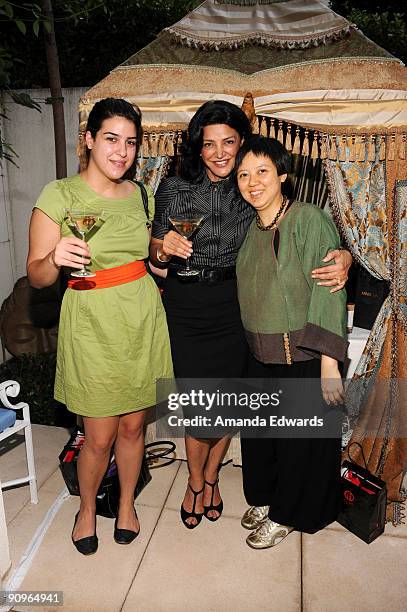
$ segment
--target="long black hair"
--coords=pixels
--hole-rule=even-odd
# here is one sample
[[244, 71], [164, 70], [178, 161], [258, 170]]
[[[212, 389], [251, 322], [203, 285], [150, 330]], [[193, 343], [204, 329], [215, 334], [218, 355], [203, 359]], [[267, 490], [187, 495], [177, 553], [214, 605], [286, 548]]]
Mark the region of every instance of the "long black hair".
[[[100, 130], [104, 120], [115, 117], [121, 117], [126, 119], [133, 123], [136, 129], [136, 141], [137, 145], [135, 158], [132, 165], [123, 177], [124, 179], [133, 178], [136, 169], [137, 157], [138, 152], [143, 136], [141, 121], [141, 112], [137, 106], [134, 106], [124, 99], [116, 98], [105, 98], [95, 103], [91, 110], [87, 121], [86, 130], [90, 132], [94, 140], [99, 129]], [[86, 147], [86, 154], [89, 161], [90, 150]]]
[[180, 173], [181, 177], [191, 182], [195, 182], [203, 171], [205, 166], [200, 155], [203, 144], [203, 128], [209, 125], [222, 124], [227, 125], [237, 131], [242, 140], [251, 135], [250, 121], [242, 110], [236, 105], [224, 100], [212, 100], [205, 103], [198, 109], [188, 125], [186, 139], [183, 144], [181, 150], [181, 156]]

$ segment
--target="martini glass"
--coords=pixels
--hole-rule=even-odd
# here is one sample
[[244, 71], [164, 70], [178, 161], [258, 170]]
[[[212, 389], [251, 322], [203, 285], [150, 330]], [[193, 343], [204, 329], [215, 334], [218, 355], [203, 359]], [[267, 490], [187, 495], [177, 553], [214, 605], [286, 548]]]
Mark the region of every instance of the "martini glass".
[[[65, 210], [65, 221], [75, 236], [87, 242], [96, 232], [104, 221], [101, 216], [102, 216], [103, 212], [75, 210]], [[95, 277], [97, 275], [87, 269], [84, 263], [81, 269], [71, 272], [71, 276], [81, 278]]]
[[[177, 232], [186, 239], [190, 238], [198, 228], [202, 222], [204, 217], [197, 215], [184, 215], [182, 216], [178, 216], [170, 217], [169, 220]], [[186, 267], [177, 271], [177, 275], [183, 277], [189, 277], [199, 275], [200, 271], [189, 267], [189, 256], [186, 260]]]

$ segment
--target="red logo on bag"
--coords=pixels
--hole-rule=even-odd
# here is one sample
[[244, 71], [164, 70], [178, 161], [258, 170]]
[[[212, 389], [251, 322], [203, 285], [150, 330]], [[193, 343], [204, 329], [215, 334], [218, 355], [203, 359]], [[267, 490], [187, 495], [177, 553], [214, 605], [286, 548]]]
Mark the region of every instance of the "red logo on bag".
[[351, 504], [353, 503], [355, 498], [354, 499], [354, 494], [349, 490], [345, 490], [344, 493], [344, 497], [347, 502]]

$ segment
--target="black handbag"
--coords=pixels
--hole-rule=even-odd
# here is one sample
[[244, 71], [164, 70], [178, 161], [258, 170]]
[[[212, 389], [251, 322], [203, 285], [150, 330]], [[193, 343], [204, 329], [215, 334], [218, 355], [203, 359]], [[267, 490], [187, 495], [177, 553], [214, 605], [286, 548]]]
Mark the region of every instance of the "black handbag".
[[[336, 519], [339, 523], [365, 542], [370, 543], [383, 533], [385, 527], [387, 496], [386, 485], [384, 481], [370, 473], [367, 468], [362, 446], [355, 441], [348, 448], [349, 461], [343, 461], [341, 472], [342, 498], [342, 510]], [[366, 467], [364, 468], [353, 462], [349, 454], [350, 448], [355, 444], [362, 449], [362, 457]]]
[[353, 323], [354, 326], [366, 329], [371, 329], [383, 303], [389, 293], [389, 283], [385, 281], [377, 279], [370, 274], [366, 269], [360, 267], [357, 275], [355, 295], [355, 309]]
[[[109, 465], [100, 485], [96, 498], [96, 514], [109, 518], [116, 518], [120, 496], [120, 486], [117, 467], [113, 454], [112, 456]], [[77, 460], [81, 449], [85, 440], [85, 435], [81, 430], [77, 429], [72, 434], [59, 456], [59, 466], [66, 485], [71, 495], [79, 496], [79, 485], [77, 473]], [[164, 457], [175, 450], [175, 443], [166, 441], [147, 444], [145, 447], [146, 451], [143, 458], [139, 476], [134, 493], [134, 499], [137, 498], [145, 487], [152, 479], [149, 466], [152, 460]], [[161, 447], [161, 452], [155, 454], [150, 449], [156, 446]], [[174, 459], [170, 457], [166, 464], [171, 463]], [[168, 448], [162, 448], [164, 444]]]

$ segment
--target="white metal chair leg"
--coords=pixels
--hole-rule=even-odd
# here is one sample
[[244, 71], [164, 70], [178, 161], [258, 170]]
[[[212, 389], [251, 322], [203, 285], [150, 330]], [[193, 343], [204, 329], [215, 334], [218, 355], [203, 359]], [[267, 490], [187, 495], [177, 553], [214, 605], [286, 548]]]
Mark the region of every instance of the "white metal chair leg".
[[0, 441], [20, 431], [24, 432], [28, 473], [26, 477], [16, 479], [5, 482], [1, 485], [3, 489], [25, 483], [29, 483], [30, 491], [31, 503], [38, 504], [37, 480], [36, 476], [33, 445], [29, 406], [24, 402], [14, 405], [11, 404], [8, 397], [16, 397], [20, 390], [20, 385], [14, 381], [6, 381], [0, 384], [0, 402], [6, 408], [12, 410], [18, 410], [22, 409], [23, 415], [23, 420], [16, 420], [15, 425], [0, 433]]

